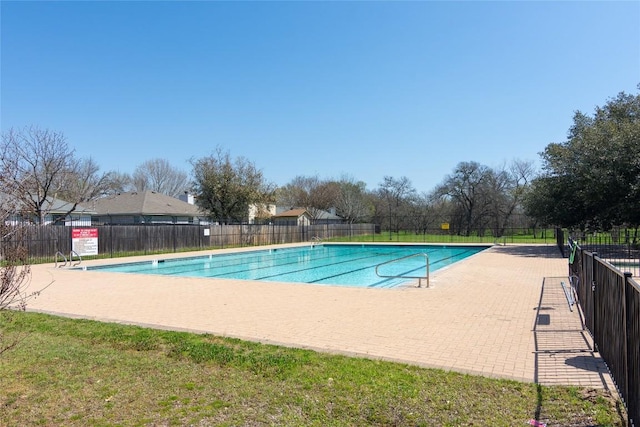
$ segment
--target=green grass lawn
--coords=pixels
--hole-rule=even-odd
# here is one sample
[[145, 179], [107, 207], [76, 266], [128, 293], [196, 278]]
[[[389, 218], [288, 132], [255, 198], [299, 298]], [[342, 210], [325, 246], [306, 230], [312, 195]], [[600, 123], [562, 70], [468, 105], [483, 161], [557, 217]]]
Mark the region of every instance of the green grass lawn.
[[479, 235], [462, 236], [445, 232], [438, 234], [429, 233], [423, 234], [418, 234], [406, 231], [392, 232], [384, 231], [378, 234], [360, 235], [349, 237], [338, 237], [325, 239], [325, 241], [333, 241], [346, 242], [350, 241], [365, 242], [388, 242], [411, 243], [441, 243], [445, 244], [450, 243], [462, 244], [466, 243], [509, 244], [555, 244], [556, 240], [552, 230], [545, 230], [544, 232], [540, 231], [534, 236], [533, 234], [515, 234], [496, 238], [490, 235], [478, 236]]
[[550, 426], [623, 426], [623, 419], [616, 409], [617, 403], [605, 392], [574, 387], [547, 387], [513, 381], [492, 379], [387, 362], [318, 353], [313, 351], [280, 347], [211, 336], [63, 318], [35, 313], [16, 313], [13, 322], [0, 324], [6, 342], [21, 336], [18, 346], [0, 356], [0, 426], [60, 425], [95, 426], [119, 425], [126, 426], [268, 426], [522, 426], [535, 417]]

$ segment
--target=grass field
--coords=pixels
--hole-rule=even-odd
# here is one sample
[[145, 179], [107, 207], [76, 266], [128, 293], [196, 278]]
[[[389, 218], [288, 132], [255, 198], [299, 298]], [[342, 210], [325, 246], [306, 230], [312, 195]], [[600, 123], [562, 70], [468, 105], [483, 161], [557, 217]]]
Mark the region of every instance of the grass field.
[[172, 425], [219, 426], [520, 426], [535, 418], [550, 426], [621, 426], [625, 424], [618, 411], [618, 403], [605, 392], [574, 387], [547, 387], [513, 381], [492, 379], [380, 361], [325, 354], [204, 335], [159, 330], [20, 312], [8, 324], [4, 315], [0, 330], [5, 332], [4, 342], [21, 337], [17, 347], [0, 355], [0, 426], [44, 425], [49, 426], [168, 426]]
[[515, 234], [498, 238], [492, 237], [491, 235], [477, 236], [479, 235], [463, 236], [444, 232], [438, 234], [430, 233], [418, 234], [406, 231], [394, 232], [382, 232], [378, 234], [360, 235], [352, 237], [342, 237], [325, 239], [328, 241], [350, 241], [354, 240], [360, 242], [388, 242], [411, 243], [454, 243], [458, 244], [467, 243], [483, 243], [492, 244], [496, 243], [500, 244], [507, 243], [512, 244], [516, 243], [537, 244], [556, 244], [556, 239], [552, 230], [538, 231], [535, 236], [532, 234]]

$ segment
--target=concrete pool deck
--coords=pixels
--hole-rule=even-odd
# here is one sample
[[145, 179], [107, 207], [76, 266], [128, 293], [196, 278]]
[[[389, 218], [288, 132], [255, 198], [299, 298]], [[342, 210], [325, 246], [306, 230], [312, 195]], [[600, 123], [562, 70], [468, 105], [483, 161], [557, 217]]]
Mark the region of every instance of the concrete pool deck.
[[[326, 352], [402, 362], [427, 367], [542, 384], [561, 384], [613, 389], [611, 379], [599, 354], [593, 352], [589, 334], [583, 330], [579, 312], [570, 310], [561, 285], [567, 274], [567, 263], [554, 245], [509, 245], [493, 247], [445, 269], [431, 273], [431, 288], [371, 289], [280, 283], [138, 275], [54, 268], [53, 264], [33, 265], [30, 290], [38, 290], [50, 284], [37, 298], [29, 302], [28, 309], [59, 315], [153, 327], [206, 333]], [[135, 258], [150, 259], [203, 255], [211, 252], [199, 252]], [[130, 262], [132, 258], [82, 262], [86, 266], [120, 262]]]

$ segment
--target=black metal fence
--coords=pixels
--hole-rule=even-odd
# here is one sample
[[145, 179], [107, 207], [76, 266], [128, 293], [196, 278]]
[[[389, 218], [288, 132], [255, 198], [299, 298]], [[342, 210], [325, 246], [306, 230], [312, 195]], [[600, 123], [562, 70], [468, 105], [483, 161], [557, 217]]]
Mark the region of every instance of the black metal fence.
[[630, 272], [622, 272], [607, 261], [581, 247], [570, 239], [569, 274], [584, 315], [585, 325], [592, 335], [595, 344], [609, 368], [619, 393], [626, 405], [630, 425], [638, 425], [640, 421], [640, 284], [634, 280]]
[[558, 227], [556, 230], [555, 234], [556, 238], [556, 244], [558, 247], [563, 257], [566, 257], [566, 252], [565, 247], [566, 249], [565, 240], [565, 234], [563, 229]]
[[638, 230], [617, 227], [609, 231], [593, 233], [579, 232], [573, 231], [570, 233], [572, 240], [577, 241], [582, 249], [593, 253], [597, 253], [599, 258], [605, 260], [620, 270], [631, 272], [634, 277], [640, 277], [640, 236], [637, 235]]

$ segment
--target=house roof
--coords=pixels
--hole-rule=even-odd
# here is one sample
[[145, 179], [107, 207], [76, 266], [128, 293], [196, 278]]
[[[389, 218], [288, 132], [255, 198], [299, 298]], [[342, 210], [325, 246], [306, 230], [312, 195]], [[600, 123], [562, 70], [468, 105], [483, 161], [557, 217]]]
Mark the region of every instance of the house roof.
[[[312, 216], [306, 209], [302, 208], [296, 208], [285, 211], [273, 216], [272, 218], [297, 218], [303, 215]], [[343, 218], [327, 211], [319, 210], [316, 215], [316, 220], [342, 220]]]
[[310, 216], [306, 209], [298, 208], [300, 209], [291, 209], [287, 211], [285, 211], [273, 216], [272, 218], [298, 218], [303, 215], [305, 215]]
[[139, 215], [152, 216], [157, 215], [198, 217], [202, 215], [198, 207], [173, 197], [152, 191], [146, 191], [142, 192], [134, 192], [118, 193], [114, 195], [99, 199], [94, 202], [94, 209], [98, 215]]
[[316, 218], [318, 220], [343, 220], [343, 218], [333, 213], [322, 210], [317, 213]]
[[[47, 197], [42, 206], [42, 211], [52, 214], [67, 214], [73, 207], [73, 203], [53, 197]], [[71, 214], [86, 214], [88, 215], [95, 214], [95, 211], [85, 205], [78, 204]], [[27, 210], [31, 209], [31, 205], [27, 207], [23, 199], [13, 199], [14, 201], [13, 207], [18, 210], [23, 209], [25, 205]], [[5, 203], [13, 198], [4, 193], [0, 193], [0, 203]]]
[[[73, 203], [58, 199], [54, 198], [47, 198], [45, 204], [43, 206], [43, 210], [55, 214], [67, 213], [73, 206]], [[95, 213], [95, 211], [80, 204], [78, 204], [75, 208], [72, 214], [86, 214], [90, 215]]]

